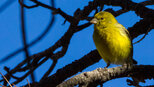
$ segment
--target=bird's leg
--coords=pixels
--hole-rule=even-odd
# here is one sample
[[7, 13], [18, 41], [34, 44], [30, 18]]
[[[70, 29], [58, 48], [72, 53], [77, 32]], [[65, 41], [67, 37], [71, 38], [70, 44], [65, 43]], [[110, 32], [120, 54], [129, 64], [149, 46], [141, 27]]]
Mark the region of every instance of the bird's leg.
[[130, 63], [125, 63], [121, 66], [124, 67], [126, 67], [128, 69], [133, 67], [134, 66]]
[[107, 66], [103, 68], [107, 68], [106, 69], [110, 66], [110, 63], [107, 63]]
[[122, 66], [122, 67], [126, 67], [127, 69], [128, 65], [127, 62], [126, 64], [125, 62]]
[[109, 69], [107, 69], [110, 65], [110, 63], [108, 62], [106, 67], [104, 67], [104, 70], [107, 71]]

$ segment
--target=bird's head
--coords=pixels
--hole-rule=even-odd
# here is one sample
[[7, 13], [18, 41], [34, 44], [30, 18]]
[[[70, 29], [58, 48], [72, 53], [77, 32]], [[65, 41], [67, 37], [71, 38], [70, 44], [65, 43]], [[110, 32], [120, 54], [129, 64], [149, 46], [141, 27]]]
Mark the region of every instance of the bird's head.
[[117, 23], [117, 21], [114, 16], [110, 13], [105, 11], [100, 11], [102, 12], [97, 13], [94, 17], [90, 22], [96, 25], [108, 26], [106, 25], [111, 24]]

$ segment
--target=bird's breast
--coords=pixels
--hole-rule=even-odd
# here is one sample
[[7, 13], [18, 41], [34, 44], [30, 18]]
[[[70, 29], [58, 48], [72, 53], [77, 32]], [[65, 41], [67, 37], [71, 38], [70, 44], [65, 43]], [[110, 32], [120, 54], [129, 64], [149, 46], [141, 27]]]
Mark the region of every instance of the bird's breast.
[[114, 29], [110, 29], [106, 28], [107, 29], [98, 29], [100, 30], [96, 29], [94, 30], [93, 37], [94, 42], [99, 53], [105, 61], [109, 61], [106, 59], [109, 59], [110, 61], [114, 61], [113, 63], [115, 62], [116, 65], [117, 61], [115, 60], [120, 59], [118, 60], [122, 59], [121, 60], [128, 58], [129, 54], [130, 56], [131, 50], [131, 42], [128, 36], [124, 34], [120, 34], [122, 33], [117, 29], [118, 30]]

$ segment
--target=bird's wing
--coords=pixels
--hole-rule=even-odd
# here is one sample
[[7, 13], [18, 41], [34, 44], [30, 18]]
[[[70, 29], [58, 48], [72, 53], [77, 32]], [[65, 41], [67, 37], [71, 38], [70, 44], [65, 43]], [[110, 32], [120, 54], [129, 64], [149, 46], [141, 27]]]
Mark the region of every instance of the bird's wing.
[[120, 30], [121, 29], [120, 31], [128, 36], [131, 41], [131, 45], [132, 47], [130, 48], [131, 50], [131, 55], [130, 56], [132, 59], [133, 64], [137, 64], [137, 61], [133, 59], [133, 46], [132, 41], [131, 37], [128, 30], [122, 25], [118, 23], [117, 25], [116, 23], [117, 28], [118, 26]]
[[130, 38], [128, 39], [132, 40], [128, 30], [122, 25], [118, 23], [117, 22], [116, 27], [119, 27], [117, 28], [121, 30], [120, 31], [124, 34], [125, 34]]

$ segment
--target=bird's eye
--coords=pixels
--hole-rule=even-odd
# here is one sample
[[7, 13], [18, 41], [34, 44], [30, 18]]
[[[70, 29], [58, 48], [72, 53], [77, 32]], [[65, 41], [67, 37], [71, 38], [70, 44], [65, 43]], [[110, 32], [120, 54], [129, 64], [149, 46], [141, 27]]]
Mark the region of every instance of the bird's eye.
[[104, 18], [101, 18], [102, 21]]

